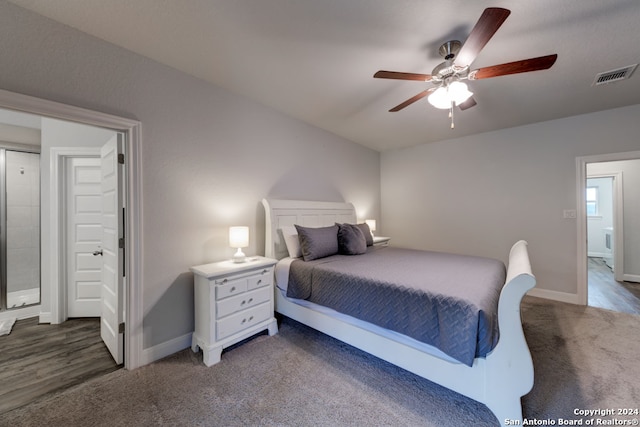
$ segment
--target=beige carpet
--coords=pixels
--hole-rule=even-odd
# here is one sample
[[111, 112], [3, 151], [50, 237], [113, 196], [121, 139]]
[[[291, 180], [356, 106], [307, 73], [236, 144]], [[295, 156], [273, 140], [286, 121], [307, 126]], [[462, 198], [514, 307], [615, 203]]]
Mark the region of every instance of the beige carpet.
[[[120, 370], [56, 395], [0, 416], [0, 425], [27, 426], [350, 426], [491, 426], [499, 424], [486, 407], [285, 318], [278, 335], [272, 337], [262, 335], [224, 352], [221, 363], [207, 369], [201, 362], [202, 356], [187, 349], [163, 360], [134, 371]], [[631, 408], [640, 406], [640, 365], [636, 361], [640, 348], [638, 337], [640, 317], [530, 298], [523, 305], [525, 332], [532, 351], [536, 371], [534, 388], [523, 400], [525, 417], [540, 419], [585, 419], [574, 414], [574, 409]]]

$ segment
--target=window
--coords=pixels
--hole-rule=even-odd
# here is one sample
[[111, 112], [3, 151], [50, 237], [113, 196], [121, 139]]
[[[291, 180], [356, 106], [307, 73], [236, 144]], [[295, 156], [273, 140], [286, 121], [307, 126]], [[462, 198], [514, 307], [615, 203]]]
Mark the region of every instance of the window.
[[586, 210], [587, 216], [598, 216], [598, 187], [586, 187]]

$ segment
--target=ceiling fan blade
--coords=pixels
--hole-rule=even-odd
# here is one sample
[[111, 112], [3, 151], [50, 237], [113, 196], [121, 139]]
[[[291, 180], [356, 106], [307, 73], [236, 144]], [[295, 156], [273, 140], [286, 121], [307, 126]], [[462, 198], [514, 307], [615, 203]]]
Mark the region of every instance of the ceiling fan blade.
[[473, 97], [469, 97], [467, 100], [457, 106], [461, 109], [459, 110], [465, 110], [474, 106], [478, 104], [477, 103]]
[[550, 55], [522, 60], [503, 64], [480, 68], [471, 72], [468, 79], [475, 80], [489, 78], [506, 75], [549, 69], [555, 62], [557, 58], [557, 54]]
[[380, 70], [374, 74], [374, 78], [396, 79], [403, 80], [428, 81], [426, 82], [431, 81], [432, 77], [431, 75], [427, 74], [408, 73], [402, 72], [388, 71]]
[[434, 90], [436, 89], [434, 88], [430, 88], [419, 93], [413, 97], [407, 100], [393, 108], [388, 111], [391, 112], [396, 112], [401, 110], [417, 101], [421, 99]]
[[501, 8], [486, 8], [459, 52], [455, 58], [454, 65], [462, 68], [470, 65], [479, 53], [500, 27], [510, 14], [510, 10]]

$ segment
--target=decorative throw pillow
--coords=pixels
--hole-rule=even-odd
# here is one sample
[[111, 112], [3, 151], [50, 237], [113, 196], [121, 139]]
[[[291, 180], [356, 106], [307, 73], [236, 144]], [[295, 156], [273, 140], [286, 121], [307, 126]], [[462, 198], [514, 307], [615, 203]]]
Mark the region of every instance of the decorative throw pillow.
[[293, 258], [298, 258], [302, 257], [302, 255], [298, 233], [294, 226], [282, 226], [281, 230], [289, 256]]
[[340, 254], [349, 255], [357, 255], [366, 253], [367, 249], [366, 239], [360, 227], [352, 224], [340, 224], [338, 232], [338, 245]]
[[308, 261], [334, 255], [338, 253], [338, 240], [337, 236], [339, 227], [334, 225], [334, 226], [315, 228], [306, 227], [294, 225], [298, 232], [301, 250], [304, 261]]

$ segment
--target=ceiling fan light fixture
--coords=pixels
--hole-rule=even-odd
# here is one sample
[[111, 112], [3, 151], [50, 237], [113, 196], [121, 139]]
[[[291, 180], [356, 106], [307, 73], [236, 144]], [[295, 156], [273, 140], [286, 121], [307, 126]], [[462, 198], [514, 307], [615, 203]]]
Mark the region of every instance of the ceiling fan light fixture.
[[454, 81], [447, 85], [444, 85], [435, 90], [428, 98], [429, 103], [436, 108], [443, 109], [450, 109], [453, 103], [457, 105], [461, 104], [471, 97], [473, 93], [469, 91], [467, 86], [465, 83], [458, 81]]
[[441, 86], [428, 96], [428, 102], [436, 108], [443, 109], [449, 109], [451, 106], [451, 100], [448, 93], [447, 88], [443, 86]]
[[473, 94], [470, 90], [469, 92], [467, 85], [465, 83], [458, 81], [454, 81], [449, 85], [448, 89], [448, 93], [450, 98], [457, 106], [469, 99]]

